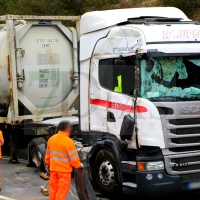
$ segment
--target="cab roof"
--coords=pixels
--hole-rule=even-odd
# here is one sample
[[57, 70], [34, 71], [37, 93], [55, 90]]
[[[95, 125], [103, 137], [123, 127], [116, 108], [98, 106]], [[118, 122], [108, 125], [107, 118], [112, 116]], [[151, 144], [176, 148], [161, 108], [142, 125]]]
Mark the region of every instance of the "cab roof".
[[109, 27], [120, 23], [125, 22], [129, 19], [133, 18], [148, 17], [157, 17], [176, 18], [180, 18], [184, 20], [189, 20], [187, 17], [180, 9], [172, 7], [151, 7], [149, 8], [139, 8], [121, 9], [113, 10], [99, 11], [89, 12], [85, 14], [81, 17], [81, 25], [80, 30], [81, 34], [83, 34], [95, 31]]

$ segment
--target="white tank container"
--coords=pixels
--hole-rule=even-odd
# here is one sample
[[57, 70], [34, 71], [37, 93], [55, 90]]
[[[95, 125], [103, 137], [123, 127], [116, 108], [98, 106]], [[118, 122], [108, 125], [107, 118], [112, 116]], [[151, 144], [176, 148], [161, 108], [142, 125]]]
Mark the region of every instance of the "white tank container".
[[[35, 107], [39, 108], [56, 106], [66, 98], [72, 89], [73, 81], [71, 77], [71, 73], [73, 70], [73, 57], [72, 36], [72, 32], [66, 27], [62, 26], [62, 30], [55, 26], [50, 25], [40, 26], [34, 25], [30, 22], [27, 24], [17, 26], [15, 34], [18, 35], [18, 41], [16, 38], [16, 67], [18, 67], [17, 72], [24, 77], [20, 91]], [[6, 30], [0, 30], [0, 104], [9, 103], [10, 94], [9, 81], [8, 46], [6, 38]]]

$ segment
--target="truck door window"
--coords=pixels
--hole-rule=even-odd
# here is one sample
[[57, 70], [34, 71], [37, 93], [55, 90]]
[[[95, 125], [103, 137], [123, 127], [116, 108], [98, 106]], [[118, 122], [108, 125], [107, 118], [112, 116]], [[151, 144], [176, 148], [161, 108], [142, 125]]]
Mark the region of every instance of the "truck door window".
[[114, 92], [123, 93], [129, 95], [133, 95], [135, 84], [135, 69], [133, 61], [133, 59], [129, 57], [122, 58], [125, 59], [126, 65], [115, 65], [114, 63], [115, 59], [112, 59], [114, 58], [100, 60], [99, 65], [99, 81], [101, 86], [105, 88]]

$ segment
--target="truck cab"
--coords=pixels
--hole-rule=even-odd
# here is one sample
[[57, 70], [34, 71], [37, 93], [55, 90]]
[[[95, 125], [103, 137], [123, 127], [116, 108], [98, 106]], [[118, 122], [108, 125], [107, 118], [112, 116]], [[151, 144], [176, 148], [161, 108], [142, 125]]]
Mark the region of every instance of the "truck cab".
[[95, 183], [106, 193], [110, 195], [117, 194], [121, 190], [126, 194], [161, 195], [179, 191], [199, 189], [200, 171], [200, 80], [199, 76], [200, 70], [200, 27], [198, 22], [191, 21], [183, 12], [176, 8], [163, 8], [140, 8], [90, 12], [81, 17], [80, 29], [81, 37], [79, 47], [80, 93], [80, 126], [84, 145], [91, 147], [87, 157], [88, 169], [91, 180]]

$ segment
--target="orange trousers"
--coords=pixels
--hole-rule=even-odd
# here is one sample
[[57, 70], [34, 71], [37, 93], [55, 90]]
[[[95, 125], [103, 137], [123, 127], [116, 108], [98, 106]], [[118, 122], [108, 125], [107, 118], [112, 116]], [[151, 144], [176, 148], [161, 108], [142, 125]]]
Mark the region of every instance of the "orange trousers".
[[50, 183], [49, 181], [50, 193], [49, 200], [65, 200], [66, 197], [68, 193], [70, 187], [71, 181], [71, 173], [63, 172], [55, 172], [51, 171], [50, 174]]

